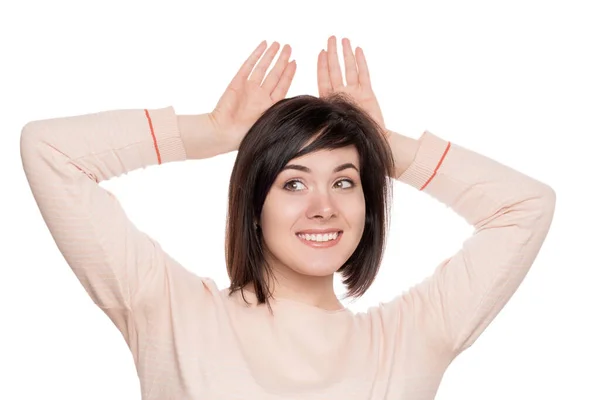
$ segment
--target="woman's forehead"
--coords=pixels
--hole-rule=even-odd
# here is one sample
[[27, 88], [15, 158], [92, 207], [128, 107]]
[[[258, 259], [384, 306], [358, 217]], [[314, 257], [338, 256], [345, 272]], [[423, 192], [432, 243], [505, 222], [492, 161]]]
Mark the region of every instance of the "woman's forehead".
[[347, 146], [342, 148], [330, 149], [321, 149], [290, 160], [287, 164], [308, 164], [325, 166], [333, 164], [337, 164], [341, 161], [346, 162], [351, 162], [358, 166], [359, 156], [358, 152], [354, 146]]

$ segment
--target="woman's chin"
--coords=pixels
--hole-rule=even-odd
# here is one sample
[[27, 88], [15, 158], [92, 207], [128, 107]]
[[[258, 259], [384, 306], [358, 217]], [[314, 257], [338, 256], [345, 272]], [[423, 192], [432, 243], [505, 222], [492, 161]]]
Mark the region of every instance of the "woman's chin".
[[329, 276], [333, 274], [340, 268], [343, 263], [340, 263], [336, 261], [327, 262], [324, 260], [316, 260], [313, 262], [305, 262], [301, 264], [296, 264], [294, 270], [299, 273], [303, 275], [318, 277], [322, 277]]

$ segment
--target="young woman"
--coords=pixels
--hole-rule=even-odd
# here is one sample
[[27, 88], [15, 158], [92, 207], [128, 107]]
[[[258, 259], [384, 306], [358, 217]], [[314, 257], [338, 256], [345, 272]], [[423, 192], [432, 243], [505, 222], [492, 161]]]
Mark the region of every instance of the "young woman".
[[[433, 399], [445, 370], [458, 354], [470, 347], [512, 296], [534, 261], [551, 226], [556, 196], [551, 187], [504, 165], [425, 131], [417, 141], [387, 130], [371, 85], [363, 50], [353, 51], [347, 39], [342, 40], [346, 82], [342, 78], [334, 36], [318, 57], [318, 96], [285, 97], [295, 73], [295, 62], [289, 62], [291, 48], [286, 44], [270, 73], [266, 73], [280, 47], [262, 42], [243, 64], [212, 112], [200, 115], [177, 115], [173, 108], [118, 110], [29, 122], [23, 129], [20, 142], [23, 165], [34, 197], [58, 247], [93, 301], [107, 314], [126, 339], [136, 362], [143, 399]], [[220, 290], [212, 279], [192, 274], [130, 222], [116, 198], [97, 183], [148, 165], [211, 157], [238, 149], [230, 183], [225, 260], [232, 285]], [[368, 289], [377, 274], [385, 242], [391, 178], [437, 198], [472, 224], [476, 231], [453, 256], [441, 262], [432, 276], [392, 300], [356, 314], [343, 307], [333, 291], [333, 273], [341, 272], [349, 296], [358, 297]]]

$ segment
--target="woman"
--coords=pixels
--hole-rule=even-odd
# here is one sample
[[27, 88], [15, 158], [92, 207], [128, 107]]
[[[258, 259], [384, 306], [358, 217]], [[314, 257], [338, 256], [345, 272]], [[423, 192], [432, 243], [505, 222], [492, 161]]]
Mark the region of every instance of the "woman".
[[[280, 46], [261, 43], [244, 63], [211, 113], [191, 116], [176, 115], [172, 107], [149, 110], [118, 110], [31, 122], [23, 128], [20, 145], [24, 169], [39, 208], [62, 254], [94, 302], [108, 315], [126, 339], [135, 360], [144, 399], [433, 399], [446, 368], [457, 355], [471, 346], [511, 297], [535, 260], [551, 224], [556, 197], [551, 187], [497, 162], [425, 131], [417, 141], [387, 130], [370, 83], [368, 68], [361, 48], [353, 52], [348, 39], [343, 39], [346, 85], [337, 60], [336, 38], [332, 36], [318, 58], [319, 99], [308, 95], [284, 99], [295, 73], [295, 62], [289, 62], [291, 48], [285, 45], [272, 70], [266, 74]], [[162, 250], [156, 241], [137, 229], [128, 219], [116, 198], [97, 183], [148, 165], [210, 157], [239, 149], [230, 184], [226, 255], [231, 287], [220, 290], [210, 278], [195, 276]], [[391, 301], [357, 314], [342, 307], [333, 290], [333, 273], [340, 271], [351, 297], [363, 295], [375, 278], [384, 246], [390, 177], [395, 178], [442, 201], [474, 226], [475, 232], [457, 253], [440, 263], [433, 275]]]

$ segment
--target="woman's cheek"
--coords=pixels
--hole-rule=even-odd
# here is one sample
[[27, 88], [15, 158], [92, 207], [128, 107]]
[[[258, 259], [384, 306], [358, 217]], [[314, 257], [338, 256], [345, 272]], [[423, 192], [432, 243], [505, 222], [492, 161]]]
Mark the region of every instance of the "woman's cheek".
[[305, 202], [298, 196], [282, 196], [274, 195], [265, 202], [262, 214], [263, 224], [265, 227], [276, 224], [275, 228], [288, 230], [291, 229], [291, 225], [297, 221], [303, 213], [304, 211]]
[[299, 196], [289, 196], [291, 197], [281, 202], [279, 207], [279, 211], [281, 218], [287, 220], [289, 219], [295, 221], [302, 215], [305, 213], [306, 205], [306, 201]]
[[364, 221], [365, 217], [365, 201], [364, 196], [361, 192], [357, 192], [356, 195], [349, 198], [344, 202], [344, 211], [347, 216], [351, 219], [358, 222]]

